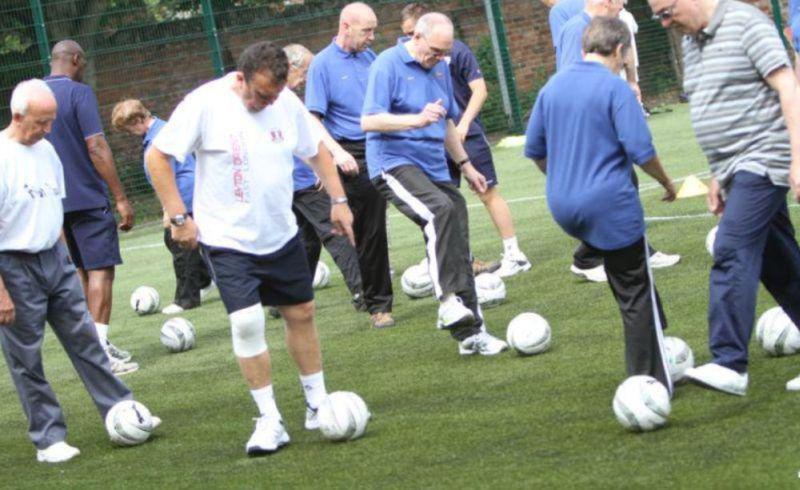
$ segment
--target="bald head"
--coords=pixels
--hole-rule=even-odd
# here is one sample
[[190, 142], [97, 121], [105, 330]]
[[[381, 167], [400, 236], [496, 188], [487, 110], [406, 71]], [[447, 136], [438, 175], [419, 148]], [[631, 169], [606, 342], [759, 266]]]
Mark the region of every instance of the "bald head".
[[371, 7], [365, 3], [361, 2], [355, 2], [347, 5], [343, 8], [340, 14], [340, 22], [357, 23], [362, 23], [371, 19], [377, 19], [375, 14]]
[[287, 87], [293, 90], [305, 82], [306, 77], [309, 67], [314, 55], [308, 48], [300, 44], [289, 44], [283, 48], [287, 56], [289, 64], [289, 69], [286, 83]]
[[9, 132], [11, 138], [25, 145], [31, 145], [39, 141], [50, 131], [52, 123], [56, 117], [57, 105], [54, 95], [45, 82], [39, 79], [31, 79], [19, 83], [13, 90], [10, 104], [12, 116]]
[[420, 17], [416, 24], [413, 37], [407, 46], [412, 55], [421, 66], [426, 69], [431, 69], [448, 56], [452, 48], [454, 37], [454, 30], [452, 22], [446, 15], [436, 12], [431, 12]]
[[51, 75], [64, 75], [76, 81], [82, 81], [86, 62], [85, 52], [81, 46], [76, 42], [72, 40], [62, 40], [55, 44], [51, 52]]
[[435, 35], [449, 37], [452, 41], [454, 30], [452, 22], [446, 15], [436, 12], [432, 12], [426, 14], [419, 18], [415, 27], [415, 34], [418, 33], [427, 38], [429, 38]]
[[340, 15], [339, 30], [337, 35], [336, 42], [342, 49], [348, 52], [360, 52], [369, 48], [374, 38], [376, 28], [378, 24], [377, 18], [371, 7], [364, 3], [360, 2], [355, 2], [347, 5], [342, 10]]

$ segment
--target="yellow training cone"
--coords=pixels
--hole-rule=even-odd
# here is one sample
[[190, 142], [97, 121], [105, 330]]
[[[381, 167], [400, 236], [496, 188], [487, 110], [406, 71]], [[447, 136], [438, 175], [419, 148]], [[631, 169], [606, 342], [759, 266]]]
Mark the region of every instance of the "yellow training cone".
[[695, 176], [691, 175], [685, 179], [676, 196], [679, 199], [706, 195], [708, 191], [708, 187], [699, 179]]

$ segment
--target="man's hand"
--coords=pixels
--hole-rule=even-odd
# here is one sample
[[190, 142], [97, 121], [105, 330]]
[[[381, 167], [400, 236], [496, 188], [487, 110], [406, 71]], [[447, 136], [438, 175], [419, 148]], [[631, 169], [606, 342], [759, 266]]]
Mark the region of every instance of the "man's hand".
[[180, 247], [186, 249], [196, 249], [198, 245], [197, 241], [198, 233], [197, 227], [193, 219], [187, 216], [185, 223], [181, 226], [171, 225], [171, 231], [172, 239], [179, 244]]
[[128, 231], [134, 226], [134, 211], [130, 203], [127, 198], [126, 198], [116, 200], [116, 209], [120, 216], [120, 221], [118, 228], [123, 231]]
[[9, 326], [14, 322], [15, 316], [15, 308], [9, 293], [0, 280], [0, 326]]
[[718, 216], [722, 214], [724, 210], [724, 202], [722, 198], [720, 186], [716, 179], [712, 178], [707, 195], [707, 204], [709, 211], [713, 214]]
[[343, 150], [333, 153], [333, 160], [337, 167], [346, 175], [357, 175], [359, 172], [359, 168], [358, 164], [352, 155], [346, 151]]
[[331, 204], [331, 222], [333, 226], [333, 234], [346, 236], [351, 245], [355, 246], [355, 240], [352, 226], [353, 222], [353, 216], [349, 207], [346, 203]]
[[166, 229], [170, 228], [171, 225], [170, 218], [166, 210], [163, 210], [162, 221], [162, 226], [165, 230]]
[[480, 194], [487, 192], [488, 186], [485, 178], [481, 173], [477, 171], [471, 163], [466, 163], [461, 168], [462, 175], [464, 176], [472, 190]]
[[469, 124], [463, 124], [463, 121], [456, 125], [456, 132], [462, 144], [463, 144], [468, 134], [469, 128]]
[[437, 99], [435, 102], [426, 104], [423, 110], [418, 115], [419, 121], [417, 125], [418, 128], [422, 128], [435, 123], [444, 118], [447, 113], [444, 107], [441, 99]]
[[670, 179], [667, 182], [662, 184], [665, 190], [665, 194], [663, 195], [661, 200], [665, 202], [673, 202], [676, 198], [677, 193], [673, 183]]
[[796, 201], [800, 202], [800, 165], [791, 164], [793, 165], [790, 168], [789, 177], [789, 181], [791, 190]]

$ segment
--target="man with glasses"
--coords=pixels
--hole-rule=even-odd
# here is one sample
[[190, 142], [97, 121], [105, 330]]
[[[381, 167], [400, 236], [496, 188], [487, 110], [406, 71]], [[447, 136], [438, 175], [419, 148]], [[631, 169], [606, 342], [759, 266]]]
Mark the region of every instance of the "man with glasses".
[[371, 66], [360, 126], [367, 132], [367, 159], [370, 177], [375, 185], [398, 209], [420, 227], [423, 231], [435, 295], [440, 300], [437, 327], [448, 330], [458, 342], [460, 354], [496, 355], [507, 349], [506, 343], [487, 333], [477, 300], [470, 259], [467, 211], [465, 200], [451, 180], [445, 157], [446, 148], [471, 187], [477, 192], [486, 192], [486, 180], [471, 164], [458, 136], [454, 122], [460, 116], [454, 97], [450, 72], [444, 59], [451, 50], [453, 42], [453, 26], [451, 21], [442, 13], [429, 13], [419, 18], [412, 38], [382, 52]]
[[[649, 0], [655, 18], [665, 27], [674, 27], [683, 32], [684, 86], [697, 139], [708, 159], [712, 177], [707, 199], [709, 210], [720, 217], [719, 228], [714, 246], [714, 263], [710, 272], [709, 325], [710, 363], [687, 371], [686, 376], [698, 384], [730, 394], [744, 396], [748, 385], [748, 346], [754, 320], [759, 279], [795, 325], [800, 324], [800, 252], [788, 212], [786, 195], [790, 188], [794, 198], [800, 200], [800, 88], [781, 40], [773, 22], [756, 7], [734, 0]], [[800, 390], [799, 377], [786, 384], [788, 390]]]

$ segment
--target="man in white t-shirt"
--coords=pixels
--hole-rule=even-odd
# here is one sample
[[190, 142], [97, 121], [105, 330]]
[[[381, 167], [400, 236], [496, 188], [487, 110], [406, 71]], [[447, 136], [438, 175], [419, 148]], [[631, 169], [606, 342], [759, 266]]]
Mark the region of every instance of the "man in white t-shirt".
[[[88, 311], [82, 286], [65, 244], [60, 238], [63, 221], [62, 199], [65, 195], [63, 168], [53, 146], [43, 138], [49, 132], [57, 110], [56, 100], [47, 84], [41, 80], [29, 80], [19, 84], [12, 93], [11, 104], [12, 122], [0, 135], [0, 344], [28, 421], [29, 437], [37, 448], [37, 461], [53, 463], [68, 461], [81, 452], [65, 442], [66, 426], [61, 408], [44, 374], [41, 353], [45, 321], [51, 325], [103, 418], [115, 403], [132, 398], [132, 393], [111, 371], [109, 360], [97, 335], [94, 322]], [[154, 418], [157, 426], [161, 419]]]
[[[319, 134], [302, 102], [285, 86], [288, 69], [287, 55], [278, 45], [264, 41], [251, 45], [241, 54], [236, 71], [195, 89], [179, 104], [145, 156], [153, 185], [172, 223], [173, 238], [183, 246], [194, 247], [199, 244], [230, 318], [234, 354], [261, 415], [245, 450], [252, 456], [273, 453], [290, 441], [274, 399], [271, 377], [270, 358], [265, 337], [265, 317], [262, 304], [276, 305], [286, 321], [286, 344], [299, 369], [307, 404], [305, 428], [318, 429], [316, 410], [326, 396], [320, 349], [314, 318], [312, 280], [292, 209], [293, 187], [293, 155], [309, 162], [331, 197], [331, 222], [336, 232], [347, 235], [353, 244], [351, 213], [330, 154], [321, 144]], [[194, 218], [187, 216], [168, 160], [170, 156], [181, 162], [192, 151], [196, 156]]]

